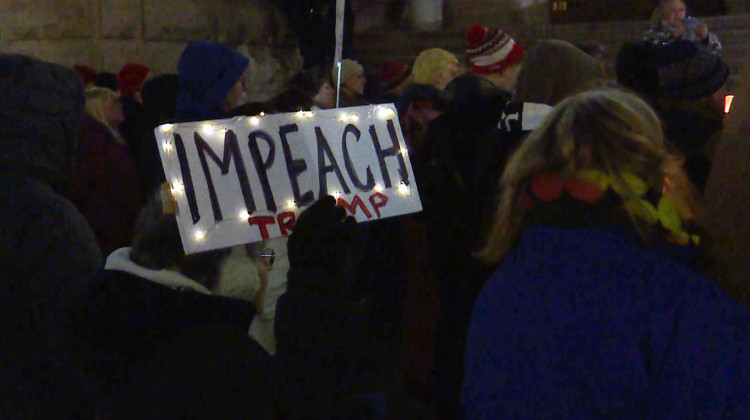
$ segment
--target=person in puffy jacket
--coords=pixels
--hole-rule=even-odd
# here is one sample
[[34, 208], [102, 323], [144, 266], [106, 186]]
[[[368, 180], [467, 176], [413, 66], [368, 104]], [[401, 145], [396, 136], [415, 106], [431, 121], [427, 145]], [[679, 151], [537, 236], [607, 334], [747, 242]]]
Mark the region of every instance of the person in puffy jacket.
[[84, 385], [80, 379], [80, 361], [69, 350], [69, 319], [65, 314], [76, 297], [83, 289], [85, 282], [101, 264], [102, 256], [89, 225], [69, 199], [72, 188], [72, 163], [84, 105], [83, 84], [74, 70], [21, 55], [0, 54], [0, 170], [3, 180], [0, 184], [0, 230], [4, 238], [0, 242], [0, 306], [4, 309], [0, 324], [0, 387], [4, 395], [0, 402], [0, 419], [73, 419], [80, 413]]

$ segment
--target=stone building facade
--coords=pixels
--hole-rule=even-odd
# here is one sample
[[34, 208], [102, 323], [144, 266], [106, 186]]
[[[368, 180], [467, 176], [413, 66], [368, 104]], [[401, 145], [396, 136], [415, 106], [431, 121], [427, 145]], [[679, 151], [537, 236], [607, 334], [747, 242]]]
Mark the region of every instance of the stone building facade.
[[[371, 69], [388, 59], [396, 59], [410, 63], [424, 48], [441, 47], [463, 57], [465, 39], [464, 29], [467, 24], [476, 23], [502, 28], [508, 32], [523, 46], [530, 47], [539, 39], [550, 38], [562, 39], [572, 42], [598, 42], [608, 50], [610, 55], [608, 77], [614, 77], [614, 55], [624, 43], [639, 39], [642, 32], [648, 25], [647, 21], [628, 21], [557, 25], [549, 24], [549, 0], [442, 0], [443, 24], [438, 30], [418, 31], [418, 36], [414, 36], [414, 28], [408, 29], [400, 28], [394, 29], [387, 22], [368, 22], [368, 29], [359, 33], [355, 39], [355, 48], [362, 59]], [[724, 45], [723, 56], [736, 78], [746, 61], [750, 47], [750, 0], [725, 0], [728, 15], [705, 18], [709, 28], [718, 35]], [[437, 2], [441, 0], [420, 0]]]
[[4, 19], [0, 26], [0, 51], [25, 54], [65, 65], [85, 64], [99, 71], [117, 72], [126, 62], [139, 62], [150, 66], [154, 75], [175, 72], [180, 54], [189, 41], [195, 39], [210, 39], [231, 45], [249, 56], [251, 60], [248, 76], [251, 99], [263, 99], [275, 93], [289, 77], [301, 68], [302, 60], [282, 12], [266, 2], [258, 0], [247, 0], [240, 2], [224, 0], [0, 0], [0, 10]]
[[[263, 100], [278, 92], [289, 77], [301, 68], [302, 61], [291, 30], [282, 12], [270, 2], [258, 0], [112, 0], [0, 0], [0, 10], [4, 19], [0, 26], [0, 51], [26, 54], [66, 65], [85, 64], [99, 71], [116, 72], [125, 62], [139, 62], [151, 66], [154, 75], [175, 72], [180, 53], [190, 39], [212, 39], [235, 47], [250, 57], [251, 63], [247, 76], [250, 82], [248, 99]], [[646, 22], [630, 22], [599, 24], [549, 25], [548, 0], [348, 0], [353, 2], [355, 13], [355, 51], [363, 61], [375, 65], [390, 57], [408, 61], [424, 48], [439, 46], [460, 53], [463, 48], [463, 26], [477, 22], [506, 29], [526, 46], [543, 37], [557, 37], [573, 41], [590, 40], [601, 42], [614, 52], [621, 44], [639, 33]], [[750, 41], [750, 0], [725, 0], [730, 16], [710, 19], [709, 25], [718, 31], [727, 48], [725, 56], [736, 73], [743, 61]], [[432, 21], [422, 28], [413, 18], [430, 11], [430, 20], [438, 16], [443, 20], [438, 24]], [[393, 10], [403, 10], [403, 15], [394, 17]], [[409, 36], [417, 30], [421, 36]]]

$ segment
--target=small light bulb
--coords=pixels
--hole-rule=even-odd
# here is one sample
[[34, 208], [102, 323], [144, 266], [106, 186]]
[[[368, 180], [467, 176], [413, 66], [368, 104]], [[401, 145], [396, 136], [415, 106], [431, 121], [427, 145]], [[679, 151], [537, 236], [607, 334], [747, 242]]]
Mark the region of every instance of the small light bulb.
[[349, 120], [352, 122], [356, 123], [359, 119], [359, 117], [355, 114], [353, 113], [349, 116]]
[[333, 197], [337, 200], [341, 197], [342, 193], [339, 191], [334, 191], [332, 194]]
[[296, 207], [296, 202], [293, 200], [289, 200], [287, 204], [287, 207], [291, 209]]
[[299, 118], [305, 118], [309, 119], [313, 118], [313, 113], [314, 112], [301, 110], [297, 112], [296, 115]]
[[173, 195], [175, 195], [180, 194], [184, 192], [184, 186], [182, 182], [178, 180], [173, 180], [172, 185], [171, 191]]
[[260, 119], [261, 118], [265, 117], [266, 114], [264, 112], [260, 112], [259, 115]]
[[346, 114], [345, 113], [341, 113], [339, 117], [339, 121], [342, 122], [346, 122], [348, 119]]
[[242, 210], [239, 214], [239, 219], [243, 220], [244, 221], [250, 218], [250, 215], [247, 210]]
[[376, 184], [374, 188], [374, 192], [375, 190], [376, 192], [380, 193], [383, 191], [383, 187], [380, 184]]
[[250, 118], [250, 124], [254, 126], [258, 126], [260, 122], [260, 119], [257, 117], [255, 116]]
[[225, 134], [229, 131], [225, 128], [223, 130], [222, 128], [219, 132], [223, 135], [227, 135]]
[[212, 125], [207, 123], [202, 125], [201, 130], [205, 135], [207, 135], [211, 134], [213, 130], [213, 126]]
[[200, 242], [201, 241], [205, 238], [205, 232], [200, 230], [196, 230], [194, 234], [194, 238], [198, 241]]
[[389, 108], [385, 107], [380, 107], [377, 113], [379, 118], [382, 119], [386, 119], [392, 117], [394, 114], [393, 110]]
[[409, 187], [406, 183], [402, 182], [401, 182], [398, 188], [398, 191], [400, 195], [408, 195], [409, 193]]
[[166, 153], [170, 153], [173, 149], [172, 143], [168, 141], [164, 141], [166, 142], [163, 142], [163, 149]]
[[402, 156], [406, 157], [408, 154], [408, 149], [406, 147], [402, 147], [400, 150], [400, 152], [402, 155]]
[[163, 133], [167, 133], [171, 131], [173, 127], [173, 125], [171, 124], [165, 124], [160, 127], [160, 131]]

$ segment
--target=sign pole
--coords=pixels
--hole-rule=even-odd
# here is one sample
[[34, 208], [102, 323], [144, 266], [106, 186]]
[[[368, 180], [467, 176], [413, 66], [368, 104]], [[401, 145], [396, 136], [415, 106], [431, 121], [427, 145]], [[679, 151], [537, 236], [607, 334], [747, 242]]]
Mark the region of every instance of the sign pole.
[[345, 8], [346, 0], [337, 0], [336, 5], [336, 14], [335, 37], [335, 45], [334, 62], [337, 70], [336, 97], [336, 108], [340, 107], [339, 106], [341, 79], [341, 63], [342, 59], [343, 43], [344, 30]]

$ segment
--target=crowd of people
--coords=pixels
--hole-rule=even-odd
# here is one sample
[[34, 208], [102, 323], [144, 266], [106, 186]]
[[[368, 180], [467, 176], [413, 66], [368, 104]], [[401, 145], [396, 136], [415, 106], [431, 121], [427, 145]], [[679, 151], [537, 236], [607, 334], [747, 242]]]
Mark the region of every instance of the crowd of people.
[[[523, 47], [506, 31], [477, 24], [466, 28], [465, 60], [441, 48], [426, 49], [410, 64], [389, 59], [375, 71], [348, 57], [338, 66], [313, 66], [294, 76], [279, 94], [265, 102], [244, 102], [249, 59], [233, 49], [211, 41], [191, 41], [180, 57], [177, 74], [151, 76], [149, 66], [127, 62], [117, 74], [99, 73], [83, 65], [68, 68], [22, 55], [0, 54], [0, 189], [6, 198], [0, 209], [0, 276], [1, 419], [226, 419], [443, 418], [447, 419], [544, 418], [750, 418], [750, 330], [748, 185], [750, 66], [743, 71], [731, 114], [723, 108], [729, 70], [721, 56], [721, 43], [702, 21], [687, 17], [682, 0], [663, 0], [642, 39], [625, 44], [616, 54], [616, 80], [606, 78], [603, 48], [549, 39]], [[424, 211], [393, 219], [359, 225], [333, 197], [321, 196], [299, 216], [290, 237], [185, 256], [177, 223], [159, 186], [165, 181], [153, 129], [162, 124], [331, 108], [342, 107], [395, 102]]]

